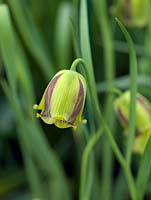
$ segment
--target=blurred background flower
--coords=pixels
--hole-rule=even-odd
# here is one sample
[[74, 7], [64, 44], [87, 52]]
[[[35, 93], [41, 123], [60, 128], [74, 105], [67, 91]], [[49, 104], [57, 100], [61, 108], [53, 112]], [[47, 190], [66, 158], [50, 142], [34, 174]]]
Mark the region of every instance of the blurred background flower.
[[[136, 100], [136, 114], [135, 119], [136, 117], [135, 124], [135, 137], [134, 142], [133, 149], [135, 153], [143, 153], [148, 140], [151, 133], [151, 105], [149, 101], [144, 97], [140, 94], [138, 92]], [[116, 99], [115, 100], [114, 104], [115, 106], [115, 110], [118, 118], [124, 128], [124, 131], [126, 135], [128, 134], [129, 130], [128, 131], [129, 125], [130, 118], [129, 120], [130, 112], [130, 91], [125, 91], [121, 96]]]
[[148, 6], [148, 1], [146, 0], [117, 0], [117, 4], [115, 6], [111, 7], [111, 11], [115, 16], [120, 18], [123, 23], [127, 26], [134, 27], [142, 27], [146, 26], [149, 21], [148, 20], [148, 13], [149, 11]]

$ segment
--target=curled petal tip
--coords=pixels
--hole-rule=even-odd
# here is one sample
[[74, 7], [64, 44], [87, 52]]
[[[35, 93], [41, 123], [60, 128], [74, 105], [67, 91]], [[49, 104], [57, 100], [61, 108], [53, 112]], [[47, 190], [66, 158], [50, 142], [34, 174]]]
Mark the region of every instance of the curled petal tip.
[[33, 107], [33, 109], [37, 110], [38, 109], [38, 105], [36, 104], [34, 104]]
[[74, 132], [75, 131], [77, 130], [77, 126], [74, 126], [72, 127]]
[[40, 114], [38, 113], [36, 113], [36, 117], [39, 118], [40, 116]]

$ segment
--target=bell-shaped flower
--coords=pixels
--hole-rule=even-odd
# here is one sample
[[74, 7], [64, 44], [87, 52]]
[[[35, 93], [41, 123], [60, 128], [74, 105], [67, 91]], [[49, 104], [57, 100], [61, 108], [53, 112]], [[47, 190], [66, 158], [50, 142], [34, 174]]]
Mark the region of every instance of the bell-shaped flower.
[[85, 122], [87, 121], [82, 119], [82, 114], [84, 106], [86, 94], [86, 83], [84, 77], [79, 73], [75, 71], [69, 70], [61, 70], [54, 76], [48, 85], [44, 93], [39, 105], [35, 104], [33, 109], [40, 110], [42, 111], [39, 113], [37, 113], [37, 117], [40, 117], [45, 123], [50, 124], [54, 124], [59, 128], [66, 128], [71, 127], [76, 128], [77, 124], [81, 122], [82, 123], [87, 123]]
[[145, 26], [148, 22], [148, 10], [149, 12], [148, 5], [148, 0], [119, 0], [116, 5], [111, 7], [111, 12], [123, 22], [126, 26], [135, 27], [141, 27]]
[[[138, 92], [136, 100], [136, 107], [135, 126], [135, 137], [133, 149], [136, 153], [143, 153], [147, 142], [149, 137], [151, 133], [151, 105], [149, 101], [144, 97], [140, 94]], [[129, 118], [130, 99], [130, 91], [126, 91], [126, 92], [116, 99], [114, 103], [115, 110], [117, 114], [119, 120], [124, 128], [126, 134], [128, 132]]]

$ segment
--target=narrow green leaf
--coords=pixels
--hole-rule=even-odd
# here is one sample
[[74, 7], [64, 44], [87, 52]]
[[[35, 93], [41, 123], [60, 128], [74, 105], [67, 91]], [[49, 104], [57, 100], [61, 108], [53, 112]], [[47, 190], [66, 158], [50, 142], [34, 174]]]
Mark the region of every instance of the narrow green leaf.
[[50, 79], [50, 75], [51, 76], [55, 73], [55, 69], [52, 64], [50, 56], [48, 55], [48, 51], [44, 43], [36, 25], [33, 20], [31, 13], [28, 11], [26, 6], [24, 6], [23, 1], [16, 0], [15, 0], [8, 1], [8, 5], [9, 4], [12, 11], [13, 15], [14, 18], [18, 28], [25, 43], [25, 44], [33, 56], [39, 64], [40, 67], [44, 74], [47, 79]]
[[33, 117], [34, 120], [35, 118], [35, 116], [33, 114], [33, 110], [30, 108], [32, 108], [34, 103], [35, 103], [35, 98], [33, 86], [33, 83], [29, 67], [29, 64], [26, 55], [20, 42], [15, 33], [16, 50], [16, 64], [18, 81], [20, 86], [20, 90], [25, 97], [24, 97], [26, 100], [26, 109], [29, 115]]
[[[1, 81], [1, 84], [6, 96], [7, 96], [8, 99], [10, 104], [14, 111], [18, 124], [19, 137], [19, 141], [21, 145], [23, 157], [26, 160], [24, 160], [27, 172], [28, 172], [27, 177], [30, 183], [31, 188], [31, 192], [33, 196], [40, 197], [42, 196], [42, 189], [40, 186], [39, 174], [37, 172], [35, 166], [31, 164], [30, 147], [30, 143], [28, 142], [30, 141], [25, 140], [24, 135], [27, 135], [27, 133], [24, 126], [24, 118], [21, 111], [20, 112], [20, 107], [16, 93], [11, 93], [10, 89], [8, 85], [5, 81]], [[30, 165], [30, 170], [33, 170], [29, 172], [29, 167]], [[28, 155], [28, 160], [27, 157], [27, 153]], [[29, 138], [27, 139], [29, 140]], [[31, 178], [32, 176], [32, 180]]]
[[[14, 90], [11, 90], [6, 82], [1, 82], [6, 95], [9, 100], [9, 102], [12, 107], [17, 121], [17, 125], [21, 127], [19, 133], [19, 138], [21, 143], [23, 142], [27, 145], [24, 145], [25, 149], [30, 156], [37, 159], [39, 164], [40, 168], [45, 169], [47, 174], [49, 174], [48, 178], [53, 184], [54, 179], [52, 179], [52, 175], [54, 176], [56, 181], [54, 182], [55, 186], [57, 182], [60, 192], [62, 189], [62, 192], [58, 194], [60, 195], [60, 199], [64, 198], [65, 199], [70, 199], [69, 191], [67, 185], [67, 184], [61, 164], [54, 152], [50, 148], [41, 130], [35, 121], [31, 120], [30, 115], [29, 117], [28, 113], [23, 112], [20, 104], [19, 99], [16, 88], [22, 89], [23, 84], [27, 84], [22, 91], [25, 98], [25, 103], [28, 97], [31, 103], [33, 98], [32, 91], [32, 84], [31, 79], [27, 76], [31, 74], [28, 71], [28, 65], [24, 56], [24, 54], [18, 42], [13, 33], [13, 28], [9, 23], [8, 26], [11, 34], [10, 36], [13, 41], [17, 42], [15, 48], [15, 52], [13, 48], [13, 53], [12, 61], [16, 67], [15, 70], [10, 68], [12, 67], [11, 62], [8, 62], [9, 56], [12, 52], [10, 50], [9, 45], [5, 39], [3, 44], [8, 46], [6, 46], [7, 51], [7, 55], [2, 47], [2, 58], [6, 64], [5, 66], [9, 69], [5, 71], [8, 77], [8, 81], [11, 86], [11, 81], [14, 85]], [[35, 170], [34, 166], [29, 162], [27, 166], [31, 168], [32, 166], [32, 177], [35, 177], [30, 180], [32, 185], [34, 185], [34, 195], [36, 192], [39, 197], [39, 193], [42, 193], [38, 183], [34, 180], [39, 180], [39, 175]], [[9, 70], [13, 70], [21, 75], [20, 79], [21, 79], [23, 83], [17, 87], [15, 83], [17, 77], [14, 79], [15, 74], [10, 74]], [[28, 94], [27, 88], [29, 86], [30, 91]], [[53, 188], [51, 192], [53, 196]], [[20, 68], [19, 66], [23, 64]], [[1, 16], [1, 20], [3, 19]], [[10, 75], [10, 80], [9, 78]], [[34, 156], [33, 154], [34, 151]], [[31, 160], [26, 160], [29, 161]]]
[[34, 102], [33, 103], [34, 98], [34, 94], [32, 84], [32, 79], [29, 70], [29, 65], [26, 58], [25, 53], [24, 53], [20, 43], [15, 34], [9, 14], [9, 11], [6, 5], [4, 5], [4, 4], [0, 6], [0, 29], [3, 31], [0, 31], [0, 43], [1, 51], [7, 74], [10, 85], [10, 86], [13, 90], [14, 93], [18, 87], [17, 84], [17, 77], [21, 81], [22, 89], [25, 93], [27, 100], [27, 109], [30, 107], [29, 113], [31, 113], [31, 108]]
[[[26, 121], [24, 121], [24, 127], [26, 131], [24, 133], [24, 140], [26, 140], [29, 144], [29, 137], [30, 139], [30, 153], [37, 162], [40, 168], [43, 172], [44, 174], [48, 174], [48, 180], [51, 182], [52, 186], [57, 185], [57, 187], [60, 192], [59, 194], [57, 192], [56, 195], [52, 189], [51, 194], [52, 195], [57, 196], [59, 195], [59, 198], [57, 199], [61, 200], [62, 198], [68, 200], [70, 199], [70, 195], [67, 182], [60, 161], [53, 150], [50, 147], [46, 139], [37, 126], [34, 125], [31, 121], [26, 119]], [[54, 179], [51, 178], [53, 175]]]
[[133, 145], [135, 132], [135, 120], [136, 104], [137, 86], [137, 62], [136, 55], [133, 43], [131, 38], [128, 32], [121, 22], [116, 18], [116, 20], [124, 35], [127, 41], [129, 46], [130, 62], [130, 93], [131, 91], [130, 105], [129, 124], [129, 131], [127, 141], [127, 145], [126, 154], [127, 164], [130, 165], [132, 152]]
[[108, 88], [111, 88], [113, 84], [114, 76], [115, 72], [114, 65], [115, 67], [114, 60], [113, 42], [112, 33], [110, 27], [110, 25], [107, 13], [107, 4], [105, 0], [100, 1], [94, 0], [93, 3], [94, 8], [98, 23], [99, 23], [99, 27], [102, 35], [102, 39], [104, 55], [105, 69], [105, 76], [108, 86]]
[[71, 8], [71, 4], [68, 2], [61, 2], [58, 9], [56, 21], [55, 26], [54, 39], [55, 57], [57, 65], [60, 68], [64, 68], [68, 67], [70, 63], [71, 51], [71, 31], [70, 26]]
[[[92, 90], [95, 103], [96, 107], [95, 111], [96, 109], [99, 113], [99, 103], [97, 95], [95, 79], [93, 67], [93, 64], [91, 52], [91, 47], [89, 34], [89, 30], [88, 13], [88, 1], [84, 0], [81, 0], [80, 3], [80, 16], [79, 20], [80, 38], [80, 52], [81, 56], [84, 60], [88, 75], [90, 81], [91, 87], [89, 86], [87, 87]], [[95, 126], [94, 126], [96, 118], [95, 120], [95, 116], [94, 111], [92, 108], [92, 100], [88, 90], [87, 95], [87, 107], [89, 108], [88, 113], [88, 117], [89, 121], [91, 121], [90, 125], [90, 129], [93, 134], [95, 131]], [[98, 123], [100, 123], [99, 119], [97, 117]]]
[[[99, 25], [99, 27], [101, 34], [103, 46], [103, 51], [105, 79], [108, 90], [112, 88], [113, 88], [114, 80], [115, 69], [114, 68], [115, 64], [114, 59], [113, 42], [111, 26], [107, 13], [107, 0], [103, 0], [99, 1], [95, 0], [93, 2], [94, 12]], [[106, 156], [102, 156], [102, 175], [100, 189], [101, 187], [101, 198], [105, 200], [107, 200], [111, 199], [112, 184], [112, 180], [113, 160], [112, 151], [110, 147], [110, 145], [107, 140], [104, 140], [103, 145], [103, 154], [106, 154]], [[104, 108], [104, 112], [105, 118], [110, 128], [113, 128], [115, 116], [113, 112], [113, 95], [110, 95], [108, 91], [107, 90], [107, 94]], [[99, 67], [99, 72], [101, 72], [101, 67]]]
[[137, 200], [142, 200], [145, 193], [146, 187], [150, 177], [151, 171], [151, 161], [150, 157], [151, 153], [151, 136], [149, 139], [143, 155], [142, 156], [139, 166], [139, 167], [136, 183], [137, 196]]
[[[22, 149], [22, 151], [24, 162], [25, 167], [26, 175], [29, 181], [30, 186], [32, 193], [32, 197], [34, 198], [45, 199], [45, 196], [46, 192], [44, 192], [44, 188], [41, 186], [43, 186], [40, 174], [38, 170], [38, 168], [36, 164], [34, 162], [29, 153], [29, 152], [26, 151], [26, 147], [20, 137], [20, 145]], [[19, 126], [20, 130], [19, 129], [17, 130], [21, 133], [22, 132], [22, 128], [20, 127]]]
[[[144, 62], [146, 62], [146, 70], [143, 71], [147, 73], [147, 74], [149, 73], [151, 74], [150, 64], [151, 60], [151, 47], [150, 43], [151, 37], [151, 24], [150, 26], [151, 22], [151, 2], [149, 1], [147, 1], [148, 11], [147, 9], [148, 16], [147, 14], [148, 20], [148, 24], [149, 24], [147, 28], [145, 40], [145, 46], [147, 53], [148, 56], [144, 57]], [[144, 67], [143, 65], [141, 66], [142, 70], [142, 72]]]
[[[13, 109], [15, 114], [16, 114], [16, 119], [21, 131], [19, 131], [19, 138], [24, 145], [25, 149], [34, 160], [37, 164], [37, 168], [39, 166], [40, 171], [45, 175], [47, 175], [48, 179], [52, 184], [52, 186], [57, 185], [58, 189], [60, 191], [59, 195], [58, 193], [55, 195], [59, 196], [58, 200], [64, 199], [69, 200], [71, 199], [69, 190], [62, 166], [58, 158], [55, 153], [50, 147], [42, 131], [37, 124], [32, 121], [28, 118], [24, 116], [20, 107], [18, 100], [15, 95], [12, 95], [8, 86], [5, 82], [1, 82], [4, 91], [9, 101], [9, 102]], [[50, 194], [55, 196], [53, 189]]]
[[85, 66], [86, 64], [88, 74], [91, 81], [91, 84], [93, 91], [95, 99], [95, 102], [98, 102], [96, 87], [95, 79], [94, 75], [93, 64], [92, 60], [91, 49], [89, 33], [88, 17], [88, 13], [87, 2], [86, 0], [81, 0], [80, 7], [80, 41], [81, 53], [83, 60], [84, 58]]
[[0, 46], [3, 59], [5, 65], [6, 73], [7, 71], [8, 81], [9, 79], [11, 89], [14, 91], [16, 90], [16, 75], [17, 77], [16, 70], [16, 63], [14, 57], [15, 59], [16, 54], [15, 50], [16, 48], [15, 41], [13, 36], [12, 25], [9, 14], [9, 11], [7, 5], [3, 4], [1, 5], [0, 6]]
[[[94, 172], [91, 171], [93, 166], [89, 165], [91, 166], [91, 170], [90, 168], [89, 167], [89, 172], [88, 172], [88, 165], [90, 157], [92, 159], [90, 160], [94, 162], [94, 158], [92, 152], [93, 154], [93, 150], [97, 142], [98, 142], [102, 135], [103, 131], [102, 127], [100, 127], [96, 133], [97, 134], [93, 134], [88, 141], [87, 145], [86, 146], [82, 155], [81, 171], [80, 188], [79, 199], [82, 200], [86, 200], [90, 199], [90, 193], [91, 187], [88, 187], [88, 183], [86, 184], [87, 177], [90, 172], [90, 174]], [[92, 154], [92, 157], [89, 156]], [[92, 178], [94, 175], [92, 174]], [[87, 187], [85, 187], [86, 185]], [[89, 190], [87, 189], [89, 188]], [[88, 195], [89, 193], [89, 197]]]

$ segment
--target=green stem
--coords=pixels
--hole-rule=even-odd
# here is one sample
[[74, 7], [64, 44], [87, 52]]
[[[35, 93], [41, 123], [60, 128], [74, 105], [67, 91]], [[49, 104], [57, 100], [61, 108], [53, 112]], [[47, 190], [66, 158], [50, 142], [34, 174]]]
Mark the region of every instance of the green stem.
[[85, 186], [86, 182], [87, 172], [89, 157], [95, 145], [99, 140], [102, 134], [102, 126], [97, 132], [97, 133], [92, 136], [89, 140], [84, 150], [82, 157], [81, 172], [80, 187], [80, 194], [79, 199], [82, 200], [86, 200], [85, 193]]
[[[93, 90], [91, 86], [91, 80], [90, 80], [88, 71], [85, 65], [85, 63], [83, 59], [81, 58], [76, 58], [78, 59], [74, 60], [71, 66], [70, 70], [72, 70], [76, 71], [77, 66], [78, 64], [82, 64], [83, 67], [85, 72], [85, 76], [87, 81], [88, 89], [89, 89], [91, 98], [93, 101], [94, 107], [95, 105], [95, 109], [97, 116], [98, 116], [102, 115], [101, 114], [98, 101], [97, 97], [94, 95], [93, 94]], [[100, 119], [99, 121], [100, 116], [98, 119], [99, 124], [100, 123]]]
[[136, 189], [135, 183], [133, 177], [133, 176], [129, 167], [128, 165], [126, 168], [125, 166], [125, 171], [124, 169], [126, 176], [126, 180], [127, 178], [128, 185], [130, 192], [132, 200], [137, 200]]
[[77, 66], [80, 62], [81, 64], [85, 61], [81, 58], [78, 58], [74, 60], [70, 68], [70, 70], [76, 71]]
[[122, 167], [123, 166], [124, 166], [125, 161], [118, 147], [118, 146], [115, 141], [113, 136], [104, 119], [101, 113], [99, 106], [99, 104], [96, 98], [94, 97], [92, 87], [91, 89], [91, 84], [88, 74], [87, 69], [85, 65], [84, 60], [80, 58], [77, 58], [73, 63], [71, 67], [71, 70], [76, 70], [76, 67], [80, 62], [84, 68], [87, 81], [89, 92], [90, 90], [91, 100], [92, 98], [92, 103], [93, 103], [96, 114], [99, 124], [101, 123], [99, 122], [101, 122], [105, 132], [106, 132], [108, 139], [115, 154], [118, 160]]
[[86, 78], [87, 80], [88, 88], [90, 92], [90, 94], [92, 101], [96, 114], [99, 124], [101, 123], [102, 126], [106, 134], [113, 151], [118, 161], [125, 172], [126, 177], [128, 182], [129, 187], [132, 199], [135, 200], [136, 200], [135, 184], [134, 183], [132, 175], [130, 172], [130, 169], [128, 169], [127, 164], [113, 136], [113, 135], [105, 121], [100, 110], [98, 101], [97, 100], [93, 94], [93, 91], [91, 87], [91, 83], [88, 74], [87, 69], [85, 65], [84, 60], [80, 58], [77, 58], [73, 63], [71, 67], [71, 70], [76, 70], [77, 65], [81, 63], [85, 71]]
[[122, 95], [122, 91], [120, 89], [112, 87], [112, 89], [108, 90], [108, 92], [116, 95], [121, 96]]

